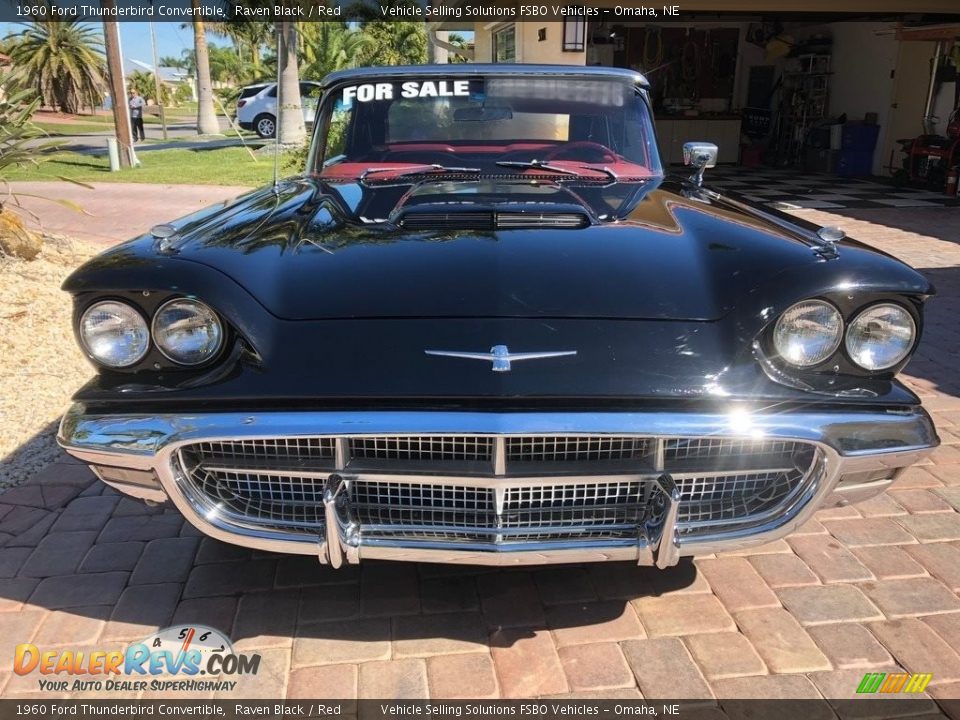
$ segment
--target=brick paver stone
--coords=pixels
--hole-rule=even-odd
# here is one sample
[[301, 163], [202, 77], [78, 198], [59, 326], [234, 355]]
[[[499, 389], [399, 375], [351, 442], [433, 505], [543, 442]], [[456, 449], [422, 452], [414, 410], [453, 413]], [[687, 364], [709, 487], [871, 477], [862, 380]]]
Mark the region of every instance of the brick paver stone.
[[621, 647], [644, 697], [654, 699], [711, 699], [713, 695], [699, 668], [680, 639], [673, 637], [621, 642]]
[[909, 515], [896, 519], [906, 530], [920, 542], [934, 542], [960, 540], [960, 513], [936, 513], [917, 515]]
[[707, 679], [711, 681], [724, 678], [765, 674], [767, 670], [766, 666], [745, 636], [739, 633], [732, 632], [728, 633], [710, 633], [685, 637], [685, 642], [697, 664]]
[[960, 614], [956, 613], [934, 615], [922, 618], [920, 619], [929, 626], [951, 647], [960, 652]]
[[10, 578], [8, 579], [0, 579], [0, 613], [15, 612], [21, 610], [25, 602], [34, 591], [40, 580], [35, 578]]
[[873, 575], [853, 554], [830, 535], [813, 535], [787, 539], [789, 543], [796, 553], [821, 579], [824, 583], [853, 582], [875, 579]]
[[711, 595], [690, 594], [684, 595], [641, 598], [631, 601], [650, 637], [675, 635], [675, 636], [700, 633], [730, 631], [735, 629], [734, 621], [716, 596]]
[[914, 618], [873, 623], [869, 625], [870, 630], [890, 652], [900, 665], [909, 672], [932, 672], [934, 676], [930, 684], [951, 682], [960, 680], [960, 655], [928, 625]]
[[133, 540], [148, 541], [161, 538], [177, 537], [184, 522], [183, 518], [177, 514], [166, 514], [145, 517], [129, 516], [112, 518], [105, 525], [99, 535], [98, 542], [121, 542]]
[[[801, 675], [780, 674], [767, 676], [724, 679], [714, 682], [713, 686], [719, 697], [734, 699], [753, 699], [758, 698], [775, 700], [788, 699], [820, 699], [821, 697], [812, 683], [805, 677]], [[822, 717], [814, 705], [806, 704], [802, 710], [810, 713], [809, 717]]]
[[112, 606], [97, 606], [86, 608], [78, 608], [67, 611], [53, 611], [46, 614], [32, 641], [39, 646], [76, 645], [93, 644], [100, 635], [113, 610]]
[[358, 695], [360, 699], [368, 698], [375, 699], [424, 699], [429, 698], [425, 662], [421, 659], [392, 660], [366, 663], [360, 665]]
[[15, 576], [25, 561], [34, 551], [30, 548], [5, 548], [0, 550], [0, 578], [11, 578]]
[[894, 518], [869, 518], [849, 519], [841, 522], [833, 521], [823, 523], [830, 533], [848, 547], [907, 544], [915, 542], [914, 538], [896, 523], [912, 516]]
[[[40, 624], [45, 618], [45, 613], [40, 610], [25, 610], [21, 612], [0, 614], [0, 657], [5, 658], [4, 662], [9, 664], [14, 656], [14, 652], [16, 645], [29, 641]], [[8, 666], [12, 668], [12, 664]]]
[[431, 698], [440, 699], [492, 699], [500, 697], [493, 660], [489, 653], [471, 653], [459, 655], [449, 655], [426, 658], [428, 683]]
[[368, 619], [304, 625], [299, 627], [293, 642], [293, 667], [299, 667], [312, 665], [356, 663], [390, 658], [390, 620], [385, 618], [370, 618]]
[[952, 543], [925, 543], [917, 545], [908, 546], [906, 550], [912, 558], [925, 568], [929, 573], [938, 579], [955, 592], [960, 591], [960, 545]]
[[301, 592], [300, 622], [319, 622], [360, 617], [360, 589], [359, 584], [349, 584], [304, 588]]
[[43, 538], [21, 568], [19, 574], [26, 577], [49, 577], [59, 575], [66, 575], [74, 573], [98, 534], [94, 531], [77, 531], [75, 532], [52, 532]]
[[645, 638], [646, 634], [632, 606], [624, 601], [613, 600], [581, 604], [566, 604], [547, 608], [547, 624], [558, 647], [589, 643], [618, 641]]
[[172, 624], [200, 623], [212, 627], [232, 636], [233, 624], [237, 609], [238, 601], [236, 597], [206, 597], [181, 600], [175, 611]]
[[[725, 557], [697, 561], [696, 565], [705, 576], [713, 591], [721, 601], [728, 612], [737, 612], [743, 610], [762, 607], [779, 607], [779, 600], [755, 569], [746, 557]], [[776, 555], [768, 555], [759, 557], [776, 557]]]
[[397, 617], [393, 621], [393, 658], [414, 657], [423, 657], [446, 654], [455, 654], [486, 650], [487, 633], [483, 619], [478, 612], [406, 616]]
[[794, 555], [785, 553], [779, 554], [753, 556], [748, 559], [767, 584], [772, 588], [800, 586], [814, 584], [819, 584], [819, 580], [813, 572], [801, 559]]
[[131, 586], [126, 588], [115, 606], [110, 619], [102, 635], [103, 639], [131, 641], [141, 639], [170, 623], [178, 603], [182, 586], [178, 583], [166, 583], [162, 584]]
[[291, 646], [298, 614], [300, 595], [299, 590], [283, 590], [244, 594], [240, 599], [232, 636], [235, 649], [240, 652], [260, 650], [266, 648], [287, 648]]
[[53, 609], [89, 606], [99, 604], [115, 604], [125, 587], [129, 573], [123, 572], [109, 572], [74, 575], [66, 575], [46, 578], [39, 583], [30, 598], [31, 604]]
[[901, 506], [912, 514], [919, 514], [933, 512], [950, 512], [953, 508], [941, 497], [926, 489], [910, 489], [906, 490], [894, 490], [889, 493], [896, 501]]
[[791, 614], [779, 607], [746, 611], [736, 614], [736, 620], [743, 633], [772, 672], [777, 673], [798, 673], [829, 669], [830, 663], [808, 634]]
[[[292, 670], [287, 683], [287, 699], [306, 699], [333, 700], [356, 697], [358, 686], [358, 666], [350, 664], [301, 668]], [[344, 707], [344, 714], [355, 714], [355, 707]]]
[[881, 546], [856, 548], [852, 551], [863, 564], [880, 580], [925, 576], [927, 574], [923, 567], [914, 560], [910, 551], [914, 548], [925, 547], [921, 545], [908, 545], [904, 546]]
[[856, 507], [864, 517], [888, 517], [906, 514], [906, 510], [894, 501], [890, 494], [885, 492], [863, 502], [857, 503]]
[[247, 699], [276, 699], [285, 697], [288, 678], [290, 674], [290, 650], [276, 648], [260, 650], [261, 660], [258, 672], [254, 675], [247, 675], [237, 678], [237, 685], [234, 690], [218, 692], [215, 697], [222, 700]]
[[190, 573], [183, 594], [184, 598], [224, 595], [229, 595], [268, 589], [272, 588], [276, 567], [276, 559], [263, 559], [239, 563], [223, 563], [195, 566]]
[[808, 625], [823, 623], [876, 620], [883, 619], [882, 614], [858, 588], [850, 585], [835, 584], [826, 586], [814, 586], [791, 588], [783, 588], [777, 591], [785, 607], [801, 624]]
[[892, 665], [892, 657], [867, 628], [857, 623], [838, 623], [825, 625], [811, 626], [806, 630], [837, 669], [869, 668]]
[[635, 686], [633, 675], [618, 644], [614, 643], [593, 643], [595, 644], [577, 645], [560, 648], [558, 652], [571, 691], [607, 690], [617, 688], [631, 688]]
[[587, 602], [596, 600], [598, 596], [587, 569], [581, 567], [565, 568], [546, 568], [535, 573], [534, 577], [542, 602], [546, 605]]
[[559, 658], [548, 631], [511, 628], [494, 631], [490, 638], [491, 651], [503, 697], [508, 698], [526, 698], [543, 695], [567, 692], [568, 688]]
[[185, 582], [190, 573], [198, 544], [197, 538], [182, 537], [153, 540], [147, 544], [130, 580], [131, 585], [173, 582]]
[[129, 541], [118, 543], [107, 543], [97, 544], [90, 548], [86, 555], [80, 563], [79, 572], [84, 573], [93, 572], [132, 571], [136, 566], [145, 545], [142, 541]]
[[360, 583], [361, 593], [361, 614], [366, 617], [374, 617], [416, 614], [420, 612], [419, 583], [416, 567], [408, 563], [378, 563], [361, 567]]
[[114, 496], [78, 497], [69, 503], [52, 527], [53, 532], [73, 531], [86, 530], [99, 532], [106, 524], [118, 503], [119, 498]]
[[478, 593], [474, 576], [446, 576], [443, 577], [422, 578], [420, 582], [420, 596], [422, 612], [427, 613], [440, 613], [470, 611], [478, 610], [480, 606]]
[[543, 626], [545, 620], [542, 606], [532, 574], [524, 572], [504, 572], [480, 575], [477, 579], [481, 605], [483, 615], [489, 627], [496, 628], [531, 626]]
[[917, 578], [880, 581], [873, 583], [867, 583], [862, 586], [863, 590], [880, 609], [890, 618], [905, 617], [955, 611], [960, 610], [960, 599], [939, 581], [933, 578]]

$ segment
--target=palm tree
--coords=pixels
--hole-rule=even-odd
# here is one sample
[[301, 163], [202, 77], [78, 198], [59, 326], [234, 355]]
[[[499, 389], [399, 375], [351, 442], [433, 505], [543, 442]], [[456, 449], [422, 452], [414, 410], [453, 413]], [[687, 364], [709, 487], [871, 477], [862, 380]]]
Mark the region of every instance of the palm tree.
[[358, 30], [352, 29], [344, 23], [328, 22], [304, 23], [301, 28], [301, 56], [302, 60], [301, 75], [311, 79], [320, 79], [329, 73], [338, 70], [358, 66], [364, 54], [372, 48], [373, 41], [369, 36]]
[[427, 40], [425, 24], [421, 22], [389, 21], [376, 20], [363, 23], [362, 32], [370, 38], [371, 42], [368, 50], [363, 53], [362, 65], [389, 65], [422, 64], [427, 62]]
[[214, 107], [212, 85], [209, 62], [209, 57], [203, 20], [201, 18], [200, 0], [191, 0], [194, 12], [193, 26], [197, 77], [198, 110], [197, 123], [198, 134], [202, 135], [217, 134], [220, 130]]
[[102, 38], [92, 26], [75, 20], [39, 20], [28, 23], [26, 29], [11, 38], [9, 53], [17, 79], [25, 86], [35, 88], [45, 104], [66, 113], [75, 113], [83, 106], [91, 108], [103, 102], [103, 89], [106, 85], [106, 67]]
[[302, 144], [306, 137], [299, 86], [299, 73], [297, 55], [297, 28], [295, 22], [277, 22], [278, 48], [278, 61], [280, 66], [278, 120], [278, 142], [285, 145], [295, 145]]

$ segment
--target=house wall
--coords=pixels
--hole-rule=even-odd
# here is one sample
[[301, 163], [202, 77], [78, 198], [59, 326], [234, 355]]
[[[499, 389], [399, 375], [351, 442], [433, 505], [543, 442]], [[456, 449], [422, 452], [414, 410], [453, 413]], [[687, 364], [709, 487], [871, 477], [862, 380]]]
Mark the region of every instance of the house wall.
[[[563, 22], [516, 22], [517, 34], [517, 62], [544, 64], [584, 65], [586, 61], [586, 52], [564, 52], [562, 47]], [[509, 25], [509, 23], [478, 23], [475, 28], [475, 62], [492, 62], [492, 39], [494, 32]], [[538, 32], [541, 28], [546, 30], [546, 39], [541, 42], [538, 38]]]

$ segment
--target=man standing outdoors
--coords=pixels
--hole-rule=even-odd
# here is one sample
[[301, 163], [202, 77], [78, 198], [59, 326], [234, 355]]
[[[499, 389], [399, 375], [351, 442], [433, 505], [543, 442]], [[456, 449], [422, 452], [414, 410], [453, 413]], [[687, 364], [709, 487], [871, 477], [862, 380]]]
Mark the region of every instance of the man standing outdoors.
[[140, 96], [136, 89], [130, 89], [128, 104], [132, 127], [133, 141], [137, 142], [139, 132], [139, 140], [145, 140], [143, 116], [143, 109], [146, 104], [144, 98]]

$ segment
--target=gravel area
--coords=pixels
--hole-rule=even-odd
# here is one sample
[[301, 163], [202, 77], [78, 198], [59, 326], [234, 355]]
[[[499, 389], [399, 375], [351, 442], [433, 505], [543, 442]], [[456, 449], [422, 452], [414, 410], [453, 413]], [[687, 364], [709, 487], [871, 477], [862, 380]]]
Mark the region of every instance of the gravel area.
[[93, 369], [76, 345], [72, 329], [70, 296], [60, 290], [60, 285], [70, 272], [88, 258], [103, 250], [105, 246], [61, 237], [47, 237], [41, 255], [31, 262], [0, 256], [0, 490], [19, 484], [57, 458], [60, 452], [54, 439], [59, 418], [67, 407], [72, 393], [93, 375]]

